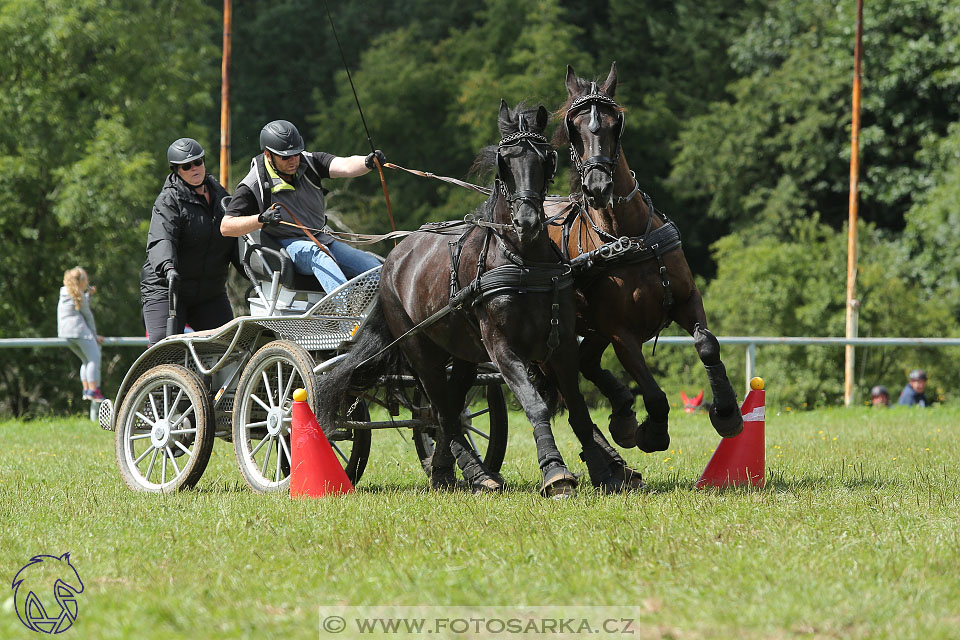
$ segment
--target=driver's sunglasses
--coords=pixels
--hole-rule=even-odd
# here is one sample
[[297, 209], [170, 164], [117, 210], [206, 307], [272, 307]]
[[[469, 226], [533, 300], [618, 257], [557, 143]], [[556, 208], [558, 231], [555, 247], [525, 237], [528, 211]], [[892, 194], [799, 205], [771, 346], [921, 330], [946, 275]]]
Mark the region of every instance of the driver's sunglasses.
[[184, 164], [176, 165], [181, 169], [185, 171], [189, 170], [192, 167], [201, 167], [204, 163], [204, 158], [202, 157], [190, 162]]

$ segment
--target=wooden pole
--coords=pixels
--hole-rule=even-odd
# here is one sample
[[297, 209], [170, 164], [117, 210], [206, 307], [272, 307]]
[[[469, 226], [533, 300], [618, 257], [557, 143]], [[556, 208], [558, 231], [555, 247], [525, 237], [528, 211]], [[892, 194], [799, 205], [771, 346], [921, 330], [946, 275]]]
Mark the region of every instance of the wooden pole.
[[[857, 250], [858, 191], [859, 187], [859, 148], [861, 76], [862, 38], [862, 20], [863, 4], [862, 0], [857, 0], [856, 40], [855, 42], [851, 141], [850, 180], [848, 226], [848, 246], [846, 304], [846, 335], [847, 339], [857, 337], [858, 329], [857, 325], [859, 302], [856, 298]], [[845, 406], [851, 406], [854, 402], [854, 369], [855, 357], [853, 345], [848, 344], [845, 348], [845, 369], [844, 400]]]
[[230, 118], [229, 95], [229, 78], [231, 54], [232, 4], [232, 0], [224, 0], [223, 44], [221, 78], [221, 119], [220, 142], [220, 183], [229, 191], [230, 151]]

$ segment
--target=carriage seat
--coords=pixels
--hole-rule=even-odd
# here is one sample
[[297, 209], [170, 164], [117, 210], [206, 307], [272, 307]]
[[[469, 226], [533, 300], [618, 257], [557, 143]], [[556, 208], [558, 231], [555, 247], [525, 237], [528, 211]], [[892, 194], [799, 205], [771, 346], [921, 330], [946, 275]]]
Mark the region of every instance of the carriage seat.
[[239, 253], [245, 274], [253, 285], [253, 294], [248, 299], [251, 315], [256, 316], [298, 314], [302, 313], [324, 297], [325, 291], [313, 275], [300, 274], [295, 271], [292, 259], [275, 239], [259, 230], [255, 230], [239, 238]]
[[280, 270], [280, 284], [291, 289], [297, 290], [323, 292], [324, 290], [315, 276], [302, 274], [295, 271], [292, 259], [276, 239], [260, 230], [256, 230], [241, 237], [240, 253], [243, 264], [249, 266], [258, 279], [269, 281], [273, 278], [273, 271]]

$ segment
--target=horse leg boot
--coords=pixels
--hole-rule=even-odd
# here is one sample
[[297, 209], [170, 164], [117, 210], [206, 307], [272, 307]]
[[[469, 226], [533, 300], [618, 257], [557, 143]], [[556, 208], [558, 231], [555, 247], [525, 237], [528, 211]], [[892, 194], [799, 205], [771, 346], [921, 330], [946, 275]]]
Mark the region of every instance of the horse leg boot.
[[641, 335], [623, 333], [614, 343], [617, 356], [623, 365], [639, 385], [647, 414], [636, 431], [636, 446], [646, 453], [668, 450], [670, 441], [668, 430], [669, 403], [666, 396], [654, 379], [643, 357]]
[[636, 435], [639, 427], [633, 407], [634, 398], [631, 390], [609, 371], [601, 367], [601, 356], [610, 342], [596, 334], [584, 338], [579, 348], [579, 371], [609, 400], [612, 410], [609, 419], [609, 432], [619, 447], [628, 448], [636, 447]]
[[[606, 459], [607, 466], [614, 479], [623, 490], [637, 490], [646, 488], [640, 472], [629, 467], [625, 461], [613, 447], [606, 440], [598, 428], [593, 427], [592, 432], [593, 440], [603, 453]], [[581, 453], [581, 460], [587, 461]]]
[[468, 443], [462, 434], [458, 434], [450, 443], [450, 449], [455, 456], [463, 474], [465, 480], [473, 493], [494, 492], [504, 491], [505, 483], [501, 476], [489, 470], [480, 459], [476, 452]]
[[605, 444], [606, 442], [591, 419], [585, 400], [579, 390], [577, 368], [571, 357], [577, 354], [576, 344], [571, 333], [565, 348], [559, 349], [547, 364], [545, 372], [558, 387], [566, 402], [569, 412], [569, 423], [582, 447], [580, 458], [586, 463], [591, 483], [603, 493], [617, 493], [624, 490], [624, 483], [616, 479], [610, 467], [610, 458], [605, 450], [595, 440], [595, 433]]
[[720, 353], [719, 342], [713, 334], [698, 323], [694, 328], [693, 336], [698, 354], [705, 367], [713, 396], [713, 404], [709, 413], [711, 422], [718, 434], [724, 437], [732, 437], [737, 435], [743, 430], [743, 422], [736, 395], [727, 376], [725, 367], [720, 359]]
[[542, 476], [542, 484], [540, 490], [542, 496], [554, 499], [563, 499], [575, 496], [577, 483], [576, 477], [570, 472], [564, 463], [555, 442], [551, 427], [549, 422], [539, 422], [534, 427], [533, 431], [537, 449], [538, 461]]
[[435, 442], [434, 452], [430, 458], [428, 472], [431, 488], [437, 490], [452, 490], [456, 488], [457, 481], [454, 469], [454, 458], [451, 451], [450, 441], [445, 432], [440, 429]]

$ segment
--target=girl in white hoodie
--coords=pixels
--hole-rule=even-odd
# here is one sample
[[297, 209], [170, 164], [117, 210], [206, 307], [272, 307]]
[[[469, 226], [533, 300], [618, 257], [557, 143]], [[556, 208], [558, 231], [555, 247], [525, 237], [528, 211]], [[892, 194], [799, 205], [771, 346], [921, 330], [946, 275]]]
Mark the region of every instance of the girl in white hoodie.
[[78, 266], [65, 272], [58, 305], [58, 337], [67, 339], [69, 348], [81, 359], [80, 375], [83, 388], [83, 400], [103, 401], [104, 397], [100, 389], [101, 351], [100, 346], [104, 338], [97, 334], [94, 318], [90, 306], [90, 295], [96, 291], [95, 287], [89, 285], [88, 276], [84, 269]]

